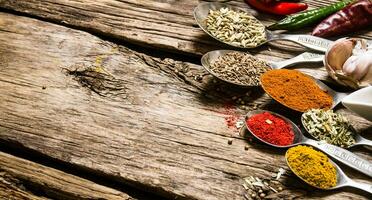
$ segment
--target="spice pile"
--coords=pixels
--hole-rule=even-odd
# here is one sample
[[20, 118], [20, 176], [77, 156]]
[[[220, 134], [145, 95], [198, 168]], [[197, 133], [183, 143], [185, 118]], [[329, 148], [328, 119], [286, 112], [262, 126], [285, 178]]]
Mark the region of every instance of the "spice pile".
[[295, 70], [280, 69], [276, 70], [271, 70], [267, 72], [261, 76], [261, 82], [262, 86], [267, 93], [273, 98], [277, 101], [286, 106], [292, 109], [297, 111], [304, 112], [310, 109], [315, 108], [329, 108], [332, 106], [333, 100], [331, 96], [324, 91], [320, 89], [314, 80], [298, 71]]
[[252, 176], [244, 178], [244, 181], [243, 186], [247, 192], [245, 196], [246, 199], [251, 200], [259, 200], [263, 199], [267, 196], [274, 193], [277, 193], [283, 190], [283, 189], [279, 181], [272, 179], [267, 179], [263, 180], [257, 177], [253, 177]]
[[219, 57], [215, 62], [211, 63], [210, 69], [216, 76], [220, 78], [237, 84], [251, 86], [260, 86], [260, 76], [264, 73], [270, 69], [269, 65], [265, 62], [256, 58], [253, 56], [246, 53], [235, 52], [231, 52]]
[[302, 114], [302, 120], [303, 124], [306, 129], [312, 136], [318, 140], [325, 141], [331, 144], [346, 148], [352, 145], [356, 142], [355, 139], [355, 134], [354, 130], [351, 125], [345, 117], [338, 113], [334, 113], [332, 110], [312, 109]]
[[320, 152], [315, 150], [311, 147], [299, 145], [291, 148], [287, 150], [286, 156], [288, 164], [293, 172], [300, 177], [309, 184], [316, 187], [324, 189], [330, 188], [336, 186], [337, 180], [337, 174], [335, 166], [331, 163], [326, 155]]
[[221, 40], [234, 46], [241, 47], [256, 47], [267, 41], [266, 40], [265, 26], [260, 23], [257, 19], [250, 15], [244, 12], [240, 11], [233, 11], [226, 7], [219, 10], [210, 10], [206, 20], [206, 27], [209, 32], [215, 37]]
[[289, 124], [284, 120], [279, 117], [273, 115], [268, 112], [263, 113], [254, 115], [247, 119], [246, 123], [251, 132], [259, 138], [269, 143], [280, 146], [286, 146], [292, 144], [294, 139], [294, 133], [290, 124]]

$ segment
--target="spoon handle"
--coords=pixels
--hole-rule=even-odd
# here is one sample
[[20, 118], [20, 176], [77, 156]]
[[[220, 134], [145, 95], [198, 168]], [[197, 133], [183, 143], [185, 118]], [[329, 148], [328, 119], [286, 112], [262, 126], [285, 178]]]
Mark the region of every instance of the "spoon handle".
[[334, 100], [334, 102], [331, 108], [332, 109], [338, 105], [344, 98], [350, 94], [351, 93], [338, 92], [334, 92], [333, 102]]
[[319, 142], [311, 139], [308, 139], [303, 142], [310, 145], [311, 145], [321, 150], [330, 156], [348, 166], [354, 169], [371, 177], [372, 177], [372, 163], [364, 159], [349, 151], [339, 147], [329, 144], [323, 142]]
[[321, 38], [314, 36], [309, 35], [293, 34], [276, 34], [272, 36], [271, 40], [285, 40], [292, 41], [305, 47], [318, 51], [322, 52], [326, 52], [328, 48], [333, 42], [333, 41]]
[[345, 185], [347, 186], [357, 188], [372, 194], [372, 185], [370, 184], [359, 182], [354, 181], [352, 180], [348, 180], [347, 184]]
[[294, 65], [295, 64], [302, 63], [319, 62], [323, 61], [324, 57], [324, 55], [323, 54], [319, 54], [306, 52], [290, 59], [285, 60], [277, 62], [274, 62], [270, 63], [273, 69], [279, 69]]
[[344, 98], [350, 94], [350, 93], [337, 92], [332, 89], [325, 84], [321, 81], [317, 79], [313, 79], [320, 88], [325, 91], [333, 97], [333, 103], [331, 109], [332, 109], [338, 105], [343, 99]]
[[365, 138], [360, 136], [360, 138], [358, 142], [355, 144], [357, 145], [372, 146], [372, 141], [367, 139], [365, 139]]

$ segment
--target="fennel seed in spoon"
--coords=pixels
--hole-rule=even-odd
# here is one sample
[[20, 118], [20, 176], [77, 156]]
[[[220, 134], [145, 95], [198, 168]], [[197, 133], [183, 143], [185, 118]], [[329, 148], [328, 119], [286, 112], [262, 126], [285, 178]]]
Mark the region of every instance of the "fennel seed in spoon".
[[206, 20], [206, 27], [210, 34], [222, 41], [237, 47], [250, 48], [256, 47], [267, 41], [266, 40], [265, 26], [254, 17], [244, 12], [240, 11], [235, 11], [230, 9], [226, 7], [218, 10], [210, 10]]

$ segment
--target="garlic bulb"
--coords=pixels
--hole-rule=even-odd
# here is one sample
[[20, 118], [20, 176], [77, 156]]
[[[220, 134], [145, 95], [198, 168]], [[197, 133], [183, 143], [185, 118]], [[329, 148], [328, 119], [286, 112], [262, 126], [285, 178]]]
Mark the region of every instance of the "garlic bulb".
[[357, 42], [353, 40], [341, 39], [334, 43], [333, 47], [332, 45], [332, 49], [327, 55], [327, 59], [330, 66], [332, 66], [333, 69], [337, 70], [341, 70], [343, 66], [343, 65], [346, 61], [352, 54], [353, 53], [353, 49], [356, 43]]
[[372, 50], [368, 50], [367, 44], [366, 40], [362, 39], [352, 38], [343, 38], [334, 42], [334, 44], [330, 47], [326, 53], [324, 63], [329, 75], [340, 84], [356, 88], [364, 87], [372, 85]]

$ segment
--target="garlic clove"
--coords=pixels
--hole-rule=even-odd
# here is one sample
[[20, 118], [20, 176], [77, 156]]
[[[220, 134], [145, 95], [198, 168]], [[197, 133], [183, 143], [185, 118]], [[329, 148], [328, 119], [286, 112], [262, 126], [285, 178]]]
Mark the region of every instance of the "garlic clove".
[[364, 53], [357, 56], [353, 56], [348, 59], [345, 63], [343, 67], [343, 72], [347, 75], [358, 81], [365, 77], [369, 69], [372, 65], [372, 54], [366, 53]]
[[[341, 38], [343, 39], [336, 40], [333, 44], [327, 51], [325, 55], [324, 62], [327, 71], [331, 78], [332, 78], [340, 84], [351, 87], [356, 89], [364, 86], [372, 85], [372, 67], [370, 66], [372, 61], [372, 53], [369, 49], [371, 45], [368, 46], [367, 41], [363, 39], [357, 38]], [[366, 54], [367, 51], [370, 54]]]
[[343, 38], [334, 42], [332, 46], [328, 51], [326, 57], [328, 65], [335, 71], [343, 69], [343, 65], [350, 56], [352, 55], [354, 47], [356, 44], [356, 40], [352, 39], [349, 39]]
[[367, 41], [363, 39], [356, 39], [356, 44], [353, 50], [353, 55], [359, 55], [365, 53], [368, 49]]
[[358, 56], [353, 56], [349, 57], [343, 65], [342, 70], [345, 74], [346, 75], [350, 76], [354, 74], [354, 71], [356, 71], [357, 65]]
[[365, 58], [365, 59], [369, 58], [369, 59], [365, 65], [366, 68], [367, 66], [367, 71], [364, 77], [360, 80], [360, 84], [362, 87], [371, 86], [372, 84], [372, 51], [368, 52], [370, 53], [367, 52]]

